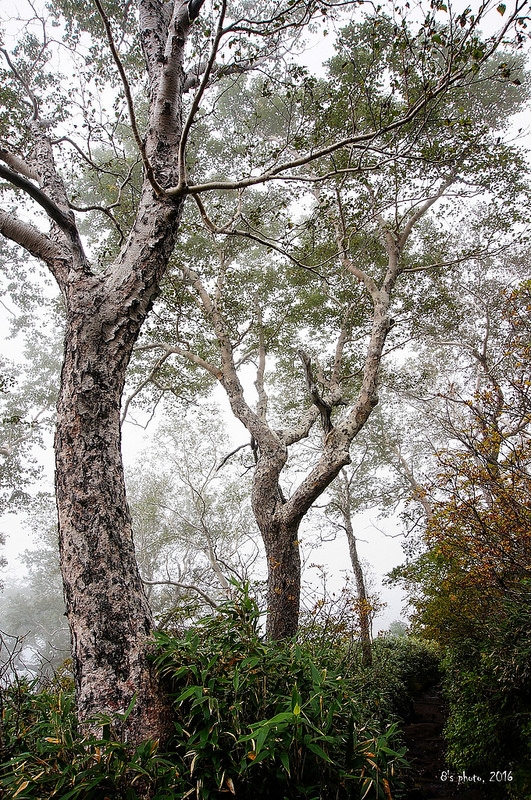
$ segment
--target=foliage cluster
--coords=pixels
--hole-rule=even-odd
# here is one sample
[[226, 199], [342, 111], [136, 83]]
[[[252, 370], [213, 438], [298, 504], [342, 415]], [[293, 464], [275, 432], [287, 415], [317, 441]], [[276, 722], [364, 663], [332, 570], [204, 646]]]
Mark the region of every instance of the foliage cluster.
[[526, 580], [520, 590], [492, 609], [492, 614], [482, 636], [478, 635], [453, 642], [443, 662], [445, 691], [449, 702], [449, 717], [445, 733], [448, 745], [448, 760], [456, 769], [488, 776], [493, 769], [513, 772], [513, 782], [505, 786], [511, 797], [527, 800], [531, 797], [531, 693], [530, 685], [531, 645], [531, 582]]
[[72, 693], [62, 680], [39, 692], [37, 685], [18, 680], [3, 692], [0, 785], [8, 798], [118, 799], [187, 797], [214, 798], [226, 793], [249, 797], [304, 799], [400, 797], [401, 775], [407, 764], [393, 703], [413, 686], [413, 675], [434, 679], [437, 657], [430, 646], [404, 638], [385, 637], [375, 643], [375, 667], [362, 668], [360, 654], [342, 637], [322, 652], [306, 642], [266, 643], [260, 633], [258, 608], [245, 589], [182, 636], [158, 632], [156, 664], [171, 686], [174, 700], [175, 737], [162, 753], [155, 742], [146, 742], [134, 749], [110, 736], [111, 720], [101, 717], [83, 732], [77, 732]]
[[449, 703], [449, 717], [446, 731], [449, 764], [455, 769], [488, 777], [491, 770], [512, 772], [514, 779], [506, 788], [521, 800], [531, 797], [531, 774], [527, 766], [531, 760], [531, 694], [529, 690], [530, 634], [531, 502], [530, 394], [531, 284], [527, 280], [498, 298], [500, 309], [495, 334], [485, 333], [475, 391], [467, 396], [456, 389], [448, 397], [454, 406], [453, 429], [456, 446], [446, 448], [438, 454], [439, 472], [434, 484], [432, 508], [424, 538], [425, 550], [395, 573], [412, 593], [415, 625], [426, 634], [446, 646], [445, 688]]
[[[175, 797], [173, 790], [179, 788], [179, 776], [170, 758], [158, 754], [158, 742], [145, 742], [131, 750], [124, 741], [112, 740], [109, 733], [111, 725], [117, 721], [102, 716], [93, 722], [99, 729], [99, 736], [79, 733], [74, 707], [74, 691], [52, 685], [44, 691], [39, 691], [37, 682], [17, 681], [1, 694], [2, 709], [0, 785], [6, 798], [46, 798], [59, 797], [63, 800], [119, 800], [134, 800], [144, 796], [148, 787], [157, 786], [156, 799], [165, 800]], [[124, 724], [128, 716], [127, 712], [121, 716]]]

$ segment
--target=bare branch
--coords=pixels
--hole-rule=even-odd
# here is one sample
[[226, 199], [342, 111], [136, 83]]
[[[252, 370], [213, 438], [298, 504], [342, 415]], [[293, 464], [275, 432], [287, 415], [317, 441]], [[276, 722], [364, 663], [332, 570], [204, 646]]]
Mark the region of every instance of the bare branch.
[[226, 456], [222, 460], [216, 469], [216, 472], [220, 470], [227, 462], [231, 457], [241, 450], [248, 447], [252, 447], [252, 442], [247, 442], [237, 447], [233, 450]]
[[454, 266], [477, 258], [492, 257], [499, 255], [508, 250], [514, 247], [514, 241], [512, 241], [500, 246], [493, 250], [486, 248], [471, 251], [461, 256], [446, 261], [436, 262], [424, 266], [412, 267], [407, 267], [402, 269], [403, 274], [421, 272]]
[[165, 350], [166, 354], [165, 358], [171, 354], [175, 354], [184, 357], [207, 371], [218, 380], [220, 379], [220, 369], [191, 351], [176, 345], [171, 346], [164, 343], [154, 343], [149, 345], [144, 345], [135, 349], [135, 352], [138, 352], [160, 348]]
[[0, 48], [0, 51], [4, 56], [8, 65], [16, 79], [24, 88], [30, 99], [31, 105], [33, 112], [32, 119], [37, 121], [39, 114], [38, 102], [36, 96], [27, 82], [14, 65], [8, 53], [4, 48]]
[[266, 348], [263, 327], [263, 316], [261, 307], [257, 295], [254, 299], [257, 316], [257, 321], [259, 332], [259, 352], [258, 365], [256, 377], [254, 384], [258, 395], [257, 413], [261, 419], [266, 420], [268, 403], [268, 397], [265, 388]]
[[128, 410], [131, 403], [152, 380], [156, 373], [167, 359], [171, 353], [166, 352], [159, 358], [146, 377], [126, 399], [123, 406], [121, 421], [122, 425], [127, 417]]
[[315, 423], [319, 416], [319, 411], [316, 405], [312, 404], [302, 415], [297, 423], [290, 426], [290, 428], [278, 431], [279, 437], [287, 447], [300, 441], [308, 436], [311, 429]]
[[218, 604], [203, 591], [203, 590], [196, 586], [173, 581], [172, 580], [156, 581], [151, 581], [141, 578], [143, 584], [150, 586], [161, 585], [173, 586], [187, 590], [197, 592], [212, 608], [216, 610], [219, 608]]
[[35, 200], [58, 226], [62, 230], [70, 236], [76, 232], [75, 221], [63, 212], [55, 202], [50, 199], [47, 194], [25, 177], [9, 168], [0, 164], [0, 177], [7, 181], [17, 188], [21, 189]]
[[[225, 65], [214, 65], [210, 71], [210, 79], [208, 85], [210, 85], [212, 81], [231, 76], [244, 74], [257, 67], [261, 63], [267, 59], [258, 59]], [[199, 86], [201, 77], [208, 68], [209, 62], [201, 62], [195, 69], [188, 74], [185, 80], [182, 93], [186, 93]]]
[[4, 161], [11, 169], [27, 178], [31, 180], [38, 181], [38, 176], [36, 170], [32, 169], [21, 157], [5, 149], [0, 147], [0, 160]]
[[257, 243], [282, 255], [298, 267], [306, 271], [312, 272], [325, 282], [329, 283], [327, 277], [319, 272], [318, 268], [333, 260], [335, 256], [328, 259], [315, 267], [303, 263], [276, 242], [252, 231], [238, 228], [229, 228], [239, 216], [244, 223], [249, 224], [246, 218], [241, 213], [240, 205], [230, 221], [220, 227], [211, 220], [199, 194], [192, 196], [197, 205], [206, 228], [214, 235], [223, 235], [244, 238]]
[[65, 251], [55, 242], [54, 242], [30, 223], [21, 220], [1, 209], [0, 210], [0, 233], [9, 239], [22, 247], [37, 258], [41, 259], [54, 270], [54, 266], [57, 262], [67, 260], [69, 256], [65, 254]]
[[227, 4], [227, 0], [222, 0], [218, 21], [217, 30], [212, 44], [211, 51], [205, 70], [197, 91], [192, 102], [188, 115], [182, 130], [179, 146], [179, 185], [174, 192], [179, 195], [186, 184], [186, 149], [189, 133], [210, 78], [221, 39], [223, 35], [223, 24], [226, 12]]
[[16, 447], [17, 447], [26, 442], [31, 440], [33, 432], [36, 426], [40, 424], [40, 417], [48, 410], [47, 407], [42, 407], [29, 422], [25, 423], [29, 432], [15, 438], [7, 444], [0, 446], [0, 454], [7, 458], [11, 457]]
[[447, 189], [454, 183], [457, 175], [457, 168], [451, 174], [441, 185], [436, 193], [425, 201], [410, 218], [406, 224], [397, 242], [399, 249], [403, 248], [414, 226], [427, 212], [444, 194]]
[[150, 162], [147, 156], [145, 145], [139, 133], [130, 86], [121, 60], [115, 44], [109, 19], [102, 6], [100, 0], [93, 0], [96, 6], [102, 20], [113, 59], [117, 67], [122, 83], [126, 99], [131, 127], [135, 141], [139, 150], [147, 177], [151, 185], [158, 196], [164, 196], [165, 192], [156, 179]]
[[321, 397], [317, 384], [313, 375], [310, 358], [301, 348], [298, 353], [303, 365], [305, 374], [305, 378], [309, 394], [313, 404], [319, 409], [322, 424], [325, 435], [329, 433], [333, 427], [331, 421], [331, 414], [332, 406]]

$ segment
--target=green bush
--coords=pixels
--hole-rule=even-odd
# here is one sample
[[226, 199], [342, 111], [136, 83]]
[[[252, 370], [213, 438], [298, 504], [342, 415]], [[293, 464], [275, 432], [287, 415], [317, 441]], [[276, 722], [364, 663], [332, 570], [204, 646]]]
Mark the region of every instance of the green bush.
[[[102, 717], [94, 721], [103, 733], [99, 738], [78, 735], [72, 693], [57, 685], [44, 691], [21, 681], [3, 692], [2, 761], [0, 783], [5, 797], [74, 800], [187, 799], [210, 800], [235, 793], [242, 800], [259, 797], [268, 800], [383, 800], [401, 797], [401, 774], [407, 766], [396, 713], [417, 677], [432, 675], [436, 658], [432, 647], [415, 641], [387, 637], [374, 643], [374, 667], [361, 667], [356, 648], [339, 637], [320, 651], [313, 642], [267, 643], [259, 633], [259, 609], [243, 588], [235, 601], [225, 603], [216, 614], [200, 620], [192, 630], [175, 635], [158, 632], [156, 664], [172, 686], [175, 714], [175, 736], [162, 753], [154, 742], [146, 742], [134, 750], [111, 738], [110, 730], [120, 730], [115, 720]], [[341, 672], [331, 664], [337, 654]]]
[[364, 713], [363, 705], [358, 702], [356, 676], [345, 676], [316, 663], [302, 643], [265, 643], [258, 632], [258, 609], [245, 591], [236, 602], [226, 603], [217, 615], [207, 618], [180, 640], [162, 633], [157, 636], [160, 652], [157, 661], [162, 672], [173, 684], [176, 719], [176, 747], [188, 769], [190, 784], [201, 798], [216, 798], [221, 789], [235, 790], [238, 797], [280, 798], [318, 800], [322, 798], [385, 798], [401, 767], [405, 765], [405, 748], [400, 746], [397, 724], [389, 718], [385, 722]]
[[[55, 798], [62, 800], [136, 800], [148, 796], [156, 800], [168, 800], [180, 796], [182, 781], [173, 762], [168, 758], [157, 753], [157, 743], [145, 742], [133, 751], [123, 743], [110, 739], [111, 719], [102, 716], [93, 721], [102, 731], [102, 737], [79, 736], [72, 692], [36, 691], [36, 684], [18, 681], [2, 693], [3, 714], [1, 736], [0, 786], [3, 790], [2, 797], [8, 798], [44, 800]], [[118, 717], [124, 722], [128, 713]]]
[[377, 638], [373, 644], [373, 667], [367, 677], [384, 699], [389, 709], [403, 719], [407, 719], [411, 714], [413, 699], [425, 689], [438, 683], [441, 677], [440, 663], [442, 654], [436, 643], [416, 637], [385, 635]]
[[512, 781], [504, 786], [509, 796], [523, 800], [531, 800], [531, 615], [528, 603], [506, 602], [503, 615], [499, 614], [494, 627], [492, 619], [484, 628], [484, 638], [462, 640], [450, 647], [443, 662], [445, 691], [449, 705], [449, 715], [445, 733], [448, 746], [448, 760], [453, 768], [490, 777], [491, 772], [511, 772]]

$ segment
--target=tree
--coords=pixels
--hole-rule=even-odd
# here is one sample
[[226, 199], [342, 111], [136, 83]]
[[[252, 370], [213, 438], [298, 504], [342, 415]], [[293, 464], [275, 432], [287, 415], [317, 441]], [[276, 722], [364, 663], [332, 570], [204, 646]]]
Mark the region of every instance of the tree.
[[[478, 19], [466, 12], [449, 25], [458, 45], [430, 60], [433, 69], [402, 103], [396, 117], [369, 120], [363, 133], [350, 130], [346, 136], [323, 131], [318, 141], [300, 143], [288, 129], [284, 148], [272, 147], [264, 163], [248, 165], [250, 154], [232, 163], [221, 180], [202, 159], [193, 126], [201, 113], [209, 114], [226, 84], [254, 66], [264, 70], [269, 61], [284, 55], [306, 25], [330, 5], [304, 1], [265, 5], [260, 20], [238, 4], [229, 11], [225, 0], [202, 14], [203, 0], [168, 2], [138, 0], [134, 19], [129, 6], [99, 1], [71, 4], [65, 0], [46, 11], [65, 33], [60, 47], [50, 34], [47, 19], [35, 9], [10, 52], [2, 47], [5, 66], [1, 73], [0, 168], [4, 206], [0, 213], [0, 233], [47, 266], [59, 286], [64, 304], [64, 351], [55, 436], [56, 481], [61, 567], [72, 646], [79, 717], [85, 721], [97, 712], [124, 712], [134, 696], [135, 706], [127, 721], [129, 741], [162, 737], [169, 731], [168, 700], [147, 654], [153, 622], [136, 563], [120, 451], [120, 403], [131, 352], [154, 301], [177, 242], [185, 198], [215, 191], [237, 191], [275, 179], [304, 179], [304, 166], [347, 148], [352, 153], [376, 144], [383, 134], [409, 124], [454, 85], [476, 71], [522, 15], [519, 3], [506, 16], [502, 32], [483, 47], [475, 35]], [[326, 479], [348, 460], [347, 439], [375, 402], [375, 382], [373, 374], [362, 390], [363, 402], [345, 426], [336, 427], [324, 461], [337, 451]], [[114, 228], [92, 260], [85, 246], [77, 216], [92, 211], [111, 221]], [[76, 191], [84, 168], [98, 175], [100, 190], [90, 205], [77, 205]], [[48, 62], [58, 50], [70, 53], [76, 85], [66, 76], [64, 89]], [[265, 435], [260, 444], [263, 457], [279, 460], [277, 442], [257, 418], [252, 426]], [[383, 342], [390, 323], [380, 302], [373, 336]], [[431, 10], [424, 21], [426, 48], [439, 47]], [[119, 142], [119, 130], [125, 123], [135, 142], [134, 154]], [[302, 489], [309, 499], [321, 490], [312, 476]], [[227, 383], [236, 407], [241, 402], [238, 384], [231, 378]], [[258, 491], [276, 503], [275, 487], [270, 482]], [[27, 221], [28, 208], [40, 210], [39, 224]], [[131, 177], [139, 165], [143, 172], [138, 192]], [[97, 102], [109, 90], [116, 104], [104, 102], [107, 112]], [[292, 631], [292, 622], [273, 629], [276, 634]], [[226, 360], [230, 362], [230, 342], [223, 343]], [[115, 200], [105, 201], [110, 184]], [[280, 556], [287, 543], [273, 546]], [[289, 603], [283, 588], [281, 600]]]
[[[252, 494], [253, 511], [265, 545], [268, 564], [268, 635], [274, 638], [293, 636], [297, 631], [301, 573], [298, 533], [301, 520], [350, 459], [350, 448], [377, 405], [379, 374], [385, 347], [398, 341], [390, 332], [407, 295], [415, 295], [425, 270], [468, 260], [478, 247], [470, 245], [458, 253], [454, 244], [441, 252], [439, 241], [427, 241], [421, 223], [437, 225], [436, 204], [444, 203], [439, 217], [463, 214], [462, 201], [481, 191], [492, 191], [493, 201], [524, 191], [521, 157], [500, 140], [508, 108], [517, 107], [522, 98], [508, 90], [486, 124], [491, 97], [484, 87], [499, 81], [501, 59], [491, 58], [464, 76], [410, 125], [395, 127], [394, 120], [403, 119], [423, 83], [424, 58], [433, 58], [430, 69], [437, 70], [442, 55], [416, 43], [406, 24], [397, 32], [392, 21], [381, 15], [341, 29], [337, 56], [330, 62], [328, 79], [312, 83], [297, 94], [294, 108], [283, 95], [267, 124], [266, 144], [282, 145], [281, 122], [289, 108], [290, 124], [304, 143], [321, 145], [331, 137], [346, 138], [353, 125], [362, 137], [378, 122], [386, 132], [378, 147], [332, 154], [305, 168], [303, 178], [307, 188], [292, 197], [311, 206], [297, 223], [289, 203], [271, 191], [241, 199], [233, 218], [221, 199], [210, 212], [198, 197], [197, 204], [206, 232], [199, 232], [196, 218], [184, 218], [183, 227], [188, 237], [188, 259], [171, 264], [163, 291], [163, 302], [142, 353], [155, 350], [154, 373], [164, 376], [170, 356], [178, 356], [221, 382], [235, 417], [248, 429], [256, 461]], [[284, 478], [287, 461], [313, 429], [322, 428], [320, 451], [288, 495]], [[248, 117], [251, 99], [267, 94], [267, 80], [241, 94], [241, 117]], [[243, 377], [253, 365], [257, 402], [250, 402]], [[479, 119], [472, 121], [462, 105], [465, 92], [475, 98]], [[318, 118], [308, 116], [309, 97], [324, 111]], [[241, 123], [230, 97], [226, 101], [233, 119]], [[506, 169], [501, 183], [493, 184], [502, 163]], [[380, 78], [389, 71], [392, 94]], [[408, 47], [419, 61], [402, 58]], [[273, 380], [277, 385], [277, 401], [270, 399]], [[225, 119], [219, 106], [215, 125]], [[275, 377], [268, 384], [267, 368]]]
[[[223, 428], [213, 409], [203, 409], [181, 421], [177, 430], [169, 424], [161, 425], [134, 467], [127, 471], [126, 481], [133, 526], [135, 549], [140, 572], [157, 625], [189, 624], [201, 614], [227, 599], [230, 578], [234, 576], [242, 582], [248, 580], [257, 555], [256, 543], [253, 539], [253, 521], [243, 480], [237, 469], [218, 470], [221, 458], [217, 452]], [[26, 569], [23, 578], [10, 583], [0, 600], [3, 629], [20, 640], [22, 647], [18, 659], [22, 667], [39, 675], [60, 667], [69, 655], [69, 642], [57, 546], [57, 525], [49, 523], [54, 513], [52, 496], [41, 494], [32, 504], [24, 520], [33, 532], [34, 546], [20, 557]]]
[[[531, 562], [530, 385], [531, 298], [529, 281], [493, 293], [493, 278], [482, 278], [490, 292], [471, 296], [474, 306], [483, 308], [469, 327], [468, 335], [450, 346], [464, 350], [467, 371], [457, 377], [443, 398], [441, 418], [451, 437], [448, 445], [437, 453], [438, 468], [429, 488], [433, 511], [426, 524], [422, 551], [393, 573], [411, 592], [415, 626], [447, 647], [447, 685], [450, 702], [450, 714], [447, 729], [449, 759], [456, 768], [477, 771], [486, 768], [494, 756], [519, 769], [528, 760], [529, 738], [527, 723], [531, 701], [528, 690], [530, 569]], [[519, 790], [522, 796], [529, 790], [528, 774]]]
[[[452, 444], [437, 453], [437, 474], [429, 488], [432, 510], [425, 533], [426, 552], [419, 557], [422, 562], [439, 564], [439, 575], [436, 586], [422, 579], [419, 585], [422, 594], [413, 594], [421, 617], [431, 621], [439, 637], [457, 639], [456, 630], [466, 637], [478, 626], [483, 629], [486, 610], [526, 577], [530, 559], [528, 497], [530, 488], [529, 473], [530, 396], [529, 391], [529, 285], [528, 281], [515, 288], [483, 295], [480, 300], [485, 316], [474, 320], [475, 342], [464, 338], [458, 343], [476, 367], [471, 371], [469, 361], [462, 385], [453, 381], [444, 399], [445, 414], [440, 416]], [[461, 609], [458, 619], [445, 620], [450, 594]], [[439, 606], [443, 618], [437, 623]], [[412, 578], [416, 570], [412, 565], [410, 569]]]
[[243, 583], [251, 581], [259, 553], [256, 530], [250, 507], [245, 466], [224, 461], [227, 438], [225, 427], [214, 409], [206, 407], [196, 411], [189, 411], [184, 419], [170, 419], [159, 426], [146, 451], [127, 478], [138, 563], [152, 608], [165, 623], [179, 615], [179, 606], [184, 598], [204, 609], [204, 605], [215, 608], [231, 594], [230, 580], [234, 578]]
[[333, 498], [327, 509], [332, 515], [338, 518], [337, 524], [343, 529], [346, 535], [349, 549], [349, 553], [355, 580], [357, 599], [356, 611], [359, 620], [360, 636], [362, 651], [362, 663], [366, 666], [372, 666], [371, 629], [371, 616], [372, 608], [370, 599], [366, 588], [363, 568], [358, 554], [356, 538], [353, 525], [353, 488], [356, 481], [356, 474], [355, 470], [347, 471], [345, 467], [335, 481]]
[[[0, 569], [4, 569], [7, 565], [7, 560], [4, 555], [0, 556]], [[4, 546], [5, 544], [5, 535], [2, 533], [0, 533], [0, 546]], [[0, 583], [0, 591], [4, 589], [4, 584], [2, 580]]]
[[0, 605], [4, 629], [11, 637], [16, 637], [20, 644], [19, 651], [13, 661], [13, 666], [25, 673], [30, 672], [41, 677], [61, 667], [70, 656], [70, 639], [63, 598], [57, 539], [57, 525], [49, 523], [54, 514], [53, 497], [42, 494], [31, 506], [31, 511], [26, 523], [34, 530], [36, 547], [23, 553], [21, 559], [26, 569], [23, 579], [12, 580], [0, 599]]
[[[46, 328], [29, 333], [28, 317], [34, 320], [39, 316], [32, 299], [25, 297], [25, 310], [9, 311], [13, 314], [11, 335], [13, 351], [17, 351], [17, 358], [11, 361], [0, 359], [1, 376], [0, 381], [0, 514], [24, 508], [35, 491], [35, 485], [42, 471], [37, 454], [37, 447], [44, 448], [50, 441], [49, 435], [54, 422], [54, 407], [56, 400], [58, 376], [60, 362], [57, 337]], [[50, 312], [48, 324], [53, 324], [55, 314], [52, 304], [46, 303], [40, 295], [40, 306]]]

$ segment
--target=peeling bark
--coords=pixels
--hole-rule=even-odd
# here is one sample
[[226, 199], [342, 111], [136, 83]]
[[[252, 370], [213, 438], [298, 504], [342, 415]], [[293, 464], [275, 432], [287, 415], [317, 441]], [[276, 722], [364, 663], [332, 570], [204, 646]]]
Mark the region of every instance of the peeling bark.
[[98, 713], [124, 712], [135, 695], [135, 707], [128, 721], [127, 735], [133, 743], [148, 738], [164, 738], [171, 732], [168, 699], [148, 659], [149, 637], [154, 624], [136, 563], [121, 455], [120, 408], [127, 367], [142, 325], [157, 294], [160, 281], [175, 242], [182, 204], [156, 200], [147, 188], [140, 209], [139, 218], [115, 268], [101, 278], [94, 276], [79, 277], [63, 288], [68, 312], [55, 444], [56, 460], [56, 492], [59, 521], [61, 564], [67, 613], [72, 635], [73, 658], [79, 717], [84, 720]]
[[65, 599], [72, 640], [73, 660], [79, 718], [84, 721], [97, 713], [111, 714], [124, 711], [136, 694], [136, 703], [128, 722], [127, 737], [134, 742], [147, 738], [163, 738], [170, 733], [169, 709], [165, 694], [148, 660], [148, 638], [153, 628], [153, 620], [140, 578], [134, 551], [130, 517], [126, 500], [121, 452], [120, 404], [127, 365], [144, 315], [127, 314], [127, 307], [136, 304], [132, 298], [114, 308], [104, 296], [105, 283], [91, 285], [68, 293], [68, 314], [55, 443], [56, 461], [56, 493], [59, 521], [60, 551]]

